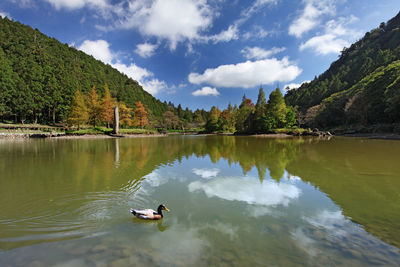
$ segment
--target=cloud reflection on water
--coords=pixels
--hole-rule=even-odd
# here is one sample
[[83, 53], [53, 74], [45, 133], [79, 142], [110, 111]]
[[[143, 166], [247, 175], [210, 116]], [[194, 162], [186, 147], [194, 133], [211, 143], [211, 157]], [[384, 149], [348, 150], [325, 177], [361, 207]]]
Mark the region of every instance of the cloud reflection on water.
[[298, 198], [302, 191], [297, 187], [295, 185], [283, 183], [278, 183], [274, 181], [265, 181], [261, 184], [257, 179], [226, 177], [228, 178], [220, 178], [205, 182], [199, 181], [191, 182], [188, 186], [189, 192], [203, 191], [209, 197], [216, 197], [227, 200], [245, 202], [249, 204], [253, 204], [265, 206], [273, 206], [282, 205], [287, 206], [293, 200]]
[[208, 168], [199, 169], [195, 168], [191, 170], [193, 173], [200, 176], [205, 179], [208, 179], [216, 177], [220, 171], [218, 168], [206, 169]]
[[198, 228], [187, 228], [181, 225], [177, 224], [161, 234], [154, 234], [147, 238], [147, 240], [143, 240], [143, 242], [150, 242], [151, 254], [155, 256], [154, 260], [162, 265], [164, 264], [169, 265], [178, 262], [183, 262], [186, 264], [194, 264], [200, 261], [200, 257], [204, 254], [204, 249], [209, 246], [208, 240], [202, 239]]
[[379, 239], [365, 231], [360, 225], [354, 223], [344, 216], [341, 210], [332, 211], [324, 209], [319, 211], [315, 215], [309, 216], [303, 216], [304, 225], [298, 227], [291, 232], [291, 236], [304, 251], [309, 255], [312, 260], [318, 257], [318, 261], [328, 263], [335, 259], [337, 254], [343, 251], [347, 252], [349, 256], [349, 260], [366, 260], [374, 265], [391, 265], [395, 266], [398, 262], [399, 258], [395, 256], [398, 252], [396, 247], [388, 245]]

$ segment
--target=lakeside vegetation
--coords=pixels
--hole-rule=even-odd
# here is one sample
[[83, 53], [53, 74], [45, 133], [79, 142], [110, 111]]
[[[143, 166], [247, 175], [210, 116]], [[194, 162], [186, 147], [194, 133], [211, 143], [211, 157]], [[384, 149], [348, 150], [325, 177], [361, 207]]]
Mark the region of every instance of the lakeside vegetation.
[[287, 128], [291, 129], [296, 125], [295, 110], [291, 107], [286, 105], [282, 94], [279, 88], [276, 88], [269, 96], [268, 102], [266, 101], [266, 97], [263, 88], [260, 88], [256, 105], [244, 95], [241, 103], [239, 107], [229, 104], [227, 108], [221, 112], [219, 108], [214, 106], [211, 108], [207, 122], [205, 126], [206, 132], [239, 133], [255, 134], [266, 133], [271, 133], [277, 129]]

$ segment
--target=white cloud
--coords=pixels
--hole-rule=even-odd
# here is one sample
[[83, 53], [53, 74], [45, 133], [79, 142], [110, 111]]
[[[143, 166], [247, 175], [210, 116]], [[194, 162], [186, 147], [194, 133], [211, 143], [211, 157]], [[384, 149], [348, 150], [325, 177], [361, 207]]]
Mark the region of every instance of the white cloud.
[[229, 87], [250, 88], [262, 84], [272, 84], [278, 81], [281, 82], [287, 82], [296, 78], [302, 71], [301, 69], [289, 61], [287, 57], [285, 57], [281, 60], [274, 58], [255, 61], [248, 61], [236, 64], [222, 65], [214, 69], [206, 69], [203, 74], [195, 73], [190, 73], [188, 77], [189, 81], [194, 84], [198, 84], [207, 83], [217, 87]]
[[238, 29], [236, 25], [231, 25], [227, 30], [223, 31], [218, 34], [207, 37], [205, 38], [208, 40], [210, 40], [214, 42], [214, 43], [223, 42], [228, 42], [232, 40], [237, 40], [239, 37], [239, 33]]
[[193, 173], [200, 176], [205, 179], [208, 179], [216, 177], [220, 171], [220, 170], [216, 168], [210, 169], [199, 169], [195, 168], [191, 170]]
[[266, 30], [262, 27], [258, 25], [254, 25], [250, 31], [245, 32], [242, 36], [245, 40], [252, 38], [262, 39], [277, 32], [273, 31], [268, 31]]
[[260, 10], [264, 5], [271, 4], [277, 4], [278, 0], [256, 0], [251, 6], [241, 12], [241, 20], [240, 18], [237, 22], [237, 24], [241, 24], [248, 20], [252, 15]]
[[9, 13], [2, 11], [0, 11], [0, 17], [4, 18], [7, 17], [8, 19], [12, 19], [12, 18]]
[[[293, 89], [297, 89], [298, 88], [304, 83], [306, 83], [310, 82], [308, 79], [307, 81], [303, 81], [302, 83], [295, 83], [285, 84], [283, 88], [284, 91], [286, 92]], [[288, 90], [287, 89], [288, 87]]]
[[289, 34], [295, 36], [299, 38], [305, 33], [309, 31], [314, 28], [320, 24], [320, 20], [323, 15], [333, 15], [336, 13], [335, 0], [303, 0], [303, 3], [305, 3], [305, 7], [302, 11], [299, 17], [293, 21], [293, 22], [289, 27]]
[[272, 55], [279, 53], [286, 50], [286, 48], [285, 47], [277, 48], [279, 47], [274, 47], [269, 50], [266, 50], [262, 48], [258, 47], [245, 47], [245, 48], [241, 50], [241, 52], [245, 57], [245, 58], [249, 60], [252, 59], [265, 59], [271, 56]]
[[139, 55], [144, 58], [147, 58], [153, 56], [158, 46], [157, 44], [144, 43], [142, 44], [138, 44], [136, 47], [136, 48], [135, 52]]
[[98, 8], [102, 8], [103, 9], [109, 6], [108, 1], [106, 0], [44, 0], [52, 5], [58, 10], [65, 8], [70, 10], [82, 8], [86, 6]]
[[167, 39], [171, 50], [175, 50], [178, 43], [188, 40], [190, 41], [199, 38], [201, 32], [211, 26], [212, 20], [214, 15], [211, 8], [205, 0], [155, 0], [151, 1], [145, 0], [137, 0], [139, 1], [129, 2], [129, 7], [124, 16], [114, 28], [122, 28], [126, 29], [137, 28], [143, 35], [150, 36], [154, 36], [160, 39]]
[[149, 93], [153, 95], [157, 94], [159, 92], [167, 87], [166, 83], [155, 78], [151, 78], [155, 75], [153, 73], [144, 68], [142, 68], [133, 63], [132, 62], [129, 66], [125, 64], [121, 63], [114, 63], [116, 64], [111, 64], [112, 66], [129, 77], [139, 82], [139, 83], [143, 88], [145, 90]]
[[348, 47], [352, 41], [354, 41], [361, 36], [361, 32], [356, 31], [348, 28], [347, 25], [353, 23], [359, 19], [353, 15], [346, 18], [344, 17], [340, 17], [335, 20], [330, 20], [326, 22], [325, 27], [325, 34], [318, 35], [311, 38], [305, 42], [300, 45], [300, 51], [309, 48], [316, 52], [317, 54], [324, 55], [332, 53], [338, 54], [342, 51], [344, 47]]
[[88, 54], [105, 63], [110, 65], [126, 75], [131, 78], [137, 81], [143, 88], [145, 90], [151, 94], [154, 95], [167, 87], [166, 83], [155, 78], [153, 73], [146, 69], [138, 66], [132, 62], [128, 65], [120, 62], [117, 56], [117, 54], [110, 50], [110, 47], [108, 42], [104, 40], [98, 40], [94, 41], [86, 40], [77, 48], [80, 50]]
[[329, 20], [325, 25], [325, 33], [329, 33], [338, 36], [348, 36], [354, 39], [355, 39], [362, 36], [362, 32], [356, 31], [348, 28], [347, 26], [359, 20], [358, 18], [353, 15], [348, 16], [350, 17], [340, 17], [335, 20]]
[[[239, 26], [245, 22], [255, 13], [261, 10], [264, 5], [271, 4], [276, 4], [278, 0], [256, 0], [255, 2], [241, 12], [241, 17], [235, 21], [229, 26], [227, 30], [223, 31], [218, 34], [214, 35], [201, 37], [200, 40], [213, 41], [214, 43], [223, 42], [228, 42], [232, 40], [236, 40], [239, 39]], [[254, 34], [258, 34], [257, 38], [263, 38], [268, 35], [268, 32], [263, 29], [260, 26]], [[246, 33], [247, 38], [245, 37], [243, 38], [247, 39], [250, 37], [250, 33]]]
[[336, 35], [332, 34], [324, 34], [326, 35], [316, 36], [301, 44], [300, 48], [300, 52], [301, 51], [307, 48], [313, 49], [315, 51], [319, 54], [324, 55], [332, 53], [336, 53], [336, 54], [340, 53], [343, 49], [345, 47], [349, 46], [349, 42], [343, 39], [337, 37]]
[[188, 187], [190, 192], [203, 191], [209, 197], [216, 197], [231, 201], [238, 201], [245, 202], [252, 205], [271, 206], [283, 205], [286, 206], [293, 200], [297, 199], [301, 195], [301, 190], [297, 187], [295, 185], [283, 183], [278, 183], [274, 181], [264, 181], [261, 185], [257, 179], [245, 179], [241, 177], [239, 178], [223, 178], [215, 179], [205, 182], [197, 181], [190, 183]]
[[140, 67], [133, 63], [132, 62], [129, 66], [125, 64], [119, 63], [112, 64], [112, 66], [117, 69], [121, 72], [125, 74], [129, 77], [133, 78], [135, 80], [139, 81], [143, 81], [144, 79], [153, 75], [153, 73], [152, 73], [146, 69]]
[[[219, 15], [216, 9], [211, 7], [207, 0], [137, 0], [135, 1], [129, 1], [126, 9], [118, 15], [119, 19], [111, 26], [106, 26], [96, 25], [96, 28], [105, 31], [116, 29], [138, 29], [142, 35], [155, 37], [161, 40], [167, 40], [171, 50], [175, 50], [178, 43], [188, 41], [189, 44], [188, 49], [192, 48], [191, 44], [198, 42], [211, 42], [215, 43], [222, 42], [227, 42], [239, 39], [239, 31], [238, 27], [246, 21], [255, 13], [261, 10], [262, 7], [267, 4], [276, 4], [278, 0], [257, 0], [241, 13], [241, 18], [235, 21], [226, 29], [217, 34], [207, 36], [206, 32], [212, 25], [213, 19]], [[266, 31], [259, 31], [264, 37]]]
[[[95, 25], [95, 28], [102, 31], [108, 31], [118, 29], [137, 29], [142, 35], [154, 37], [168, 42], [171, 51], [175, 50], [178, 44], [187, 41], [190, 45], [196, 42], [226, 42], [239, 39], [239, 31], [238, 27], [246, 21], [255, 13], [260, 11], [266, 4], [276, 4], [279, 0], [256, 0], [246, 9], [242, 11], [239, 19], [235, 21], [226, 29], [217, 34], [211, 35], [207, 35], [207, 31], [211, 28], [214, 18], [219, 16], [218, 9], [211, 6], [215, 2], [204, 0], [126, 0], [118, 3], [114, 3], [110, 0], [41, 0], [48, 2], [57, 10], [63, 9], [72, 10], [83, 8], [89, 8], [94, 9], [100, 13], [104, 18], [108, 19], [112, 18], [114, 21], [105, 25]], [[148, 45], [146, 46], [137, 47], [136, 53], [144, 57], [150, 57], [155, 48]], [[261, 30], [257, 32], [266, 37], [266, 30]], [[193, 46], [188, 46], [189, 50]]]
[[207, 87], [207, 86], [200, 89], [199, 89], [193, 92], [192, 93], [193, 96], [209, 96], [207, 95], [218, 96], [220, 94], [216, 88]]
[[151, 80], [147, 80], [140, 82], [144, 90], [145, 90], [151, 94], [154, 95], [165, 89], [167, 89], [167, 84], [163, 81], [161, 81], [157, 79], [149, 79]]
[[94, 41], [86, 40], [77, 48], [85, 53], [91, 55], [95, 58], [107, 64], [111, 64], [112, 58], [113, 60], [113, 55], [110, 50], [108, 42], [104, 40], [98, 40]]

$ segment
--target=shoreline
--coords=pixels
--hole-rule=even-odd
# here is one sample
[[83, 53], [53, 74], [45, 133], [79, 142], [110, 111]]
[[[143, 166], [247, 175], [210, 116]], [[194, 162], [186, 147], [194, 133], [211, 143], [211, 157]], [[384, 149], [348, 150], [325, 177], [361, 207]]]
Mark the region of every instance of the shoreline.
[[[187, 133], [155, 134], [120, 134], [116, 135], [110, 134], [93, 134], [73, 135], [61, 133], [0, 133], [0, 139], [6, 140], [21, 139], [97, 139], [120, 138], [159, 137], [163, 137], [173, 135], [188, 135], [203, 136], [212, 135], [235, 136], [244, 136], [262, 138], [281, 138], [304, 137], [308, 136], [302, 136], [285, 133], [256, 134], [243, 134], [237, 135], [229, 133], [220, 134], [216, 133], [206, 134]], [[370, 139], [387, 140], [400, 140], [400, 134], [390, 133], [353, 133], [349, 134], [342, 134], [332, 135], [328, 137], [339, 137], [362, 138]]]

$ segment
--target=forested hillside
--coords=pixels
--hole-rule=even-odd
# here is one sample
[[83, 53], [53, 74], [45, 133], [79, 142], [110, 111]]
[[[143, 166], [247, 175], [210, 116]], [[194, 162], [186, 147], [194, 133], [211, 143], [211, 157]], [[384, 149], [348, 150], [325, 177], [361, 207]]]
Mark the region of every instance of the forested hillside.
[[328, 128], [343, 125], [357, 124], [369, 125], [377, 123], [393, 123], [400, 122], [400, 77], [400, 22], [400, 13], [386, 23], [381, 23], [379, 27], [366, 33], [362, 39], [353, 44], [348, 48], [344, 48], [338, 60], [332, 63], [329, 69], [309, 83], [303, 84], [300, 88], [291, 90], [286, 94], [285, 99], [288, 104], [299, 107], [301, 123], [306, 125], [324, 127]]
[[130, 107], [134, 107], [136, 101], [141, 101], [152, 116], [156, 118], [161, 118], [163, 113], [167, 111], [172, 106], [158, 100], [148, 93], [135, 81], [111, 67], [76, 49], [44, 35], [40, 31], [5, 18], [0, 18], [0, 119], [5, 119], [19, 121], [23, 120], [43, 123], [64, 121], [68, 115], [75, 91], [79, 89], [84, 95], [88, 94], [94, 85], [101, 97], [104, 95], [106, 83], [108, 85], [112, 97]]

